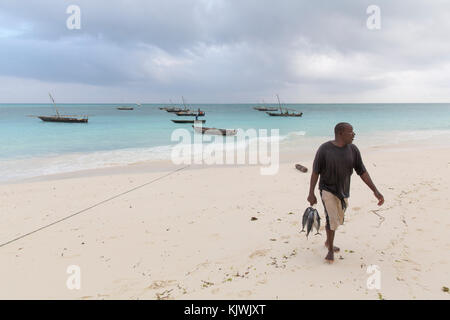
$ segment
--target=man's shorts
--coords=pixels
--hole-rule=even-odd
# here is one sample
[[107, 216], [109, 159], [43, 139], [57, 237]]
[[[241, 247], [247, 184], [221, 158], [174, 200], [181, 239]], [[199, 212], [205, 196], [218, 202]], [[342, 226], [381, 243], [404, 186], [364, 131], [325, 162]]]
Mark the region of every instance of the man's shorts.
[[321, 190], [321, 196], [325, 211], [326, 217], [326, 224], [330, 230], [337, 230], [338, 226], [344, 224], [344, 216], [345, 210], [348, 205], [348, 200], [346, 197], [344, 200], [346, 205], [344, 209], [340, 199], [333, 194], [325, 190]]

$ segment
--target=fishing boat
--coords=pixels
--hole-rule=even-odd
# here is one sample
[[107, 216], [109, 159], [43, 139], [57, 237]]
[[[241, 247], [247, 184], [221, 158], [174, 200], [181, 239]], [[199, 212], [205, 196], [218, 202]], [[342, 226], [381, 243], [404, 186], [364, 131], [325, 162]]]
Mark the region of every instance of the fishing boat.
[[257, 106], [253, 108], [254, 110], [261, 111], [276, 111], [279, 109], [276, 107], [267, 107], [263, 99], [263, 102], [264, 106]]
[[238, 130], [230, 129], [211, 128], [205, 127], [201, 127], [203, 126], [198, 127], [193, 125], [192, 127], [194, 128], [195, 132], [203, 134], [211, 134], [216, 135], [231, 136], [236, 135], [237, 131]]
[[205, 120], [171, 120], [172, 122], [177, 123], [183, 123], [181, 124], [190, 123], [204, 123], [207, 121]]
[[[134, 107], [126, 106], [120, 106], [116, 108], [119, 110], [134, 110]], [[136, 103], [136, 105], [138, 108], [142, 106], [141, 105], [140, 103]]]
[[256, 106], [258, 107], [254, 107], [253, 109], [259, 111], [276, 111], [279, 109], [276, 107], [268, 107]]
[[205, 112], [200, 110], [198, 110], [198, 112], [183, 111], [179, 112], [176, 113], [177, 116], [205, 116]]
[[158, 109], [173, 113], [175, 112], [179, 112], [184, 110], [183, 109], [175, 107], [174, 102], [173, 104], [172, 100], [169, 100], [170, 103], [171, 104], [165, 107], [161, 107]]
[[291, 113], [286, 110], [292, 110], [294, 109], [289, 109], [285, 108], [286, 111], [284, 112], [279, 112], [281, 113], [275, 112], [266, 112], [267, 114], [271, 116], [286, 117], [300, 117], [302, 116], [302, 112], [298, 113], [294, 113], [294, 112]]
[[54, 100], [51, 94], [49, 92], [49, 95], [53, 103], [54, 109], [55, 107], [56, 115], [54, 116], [36, 116], [43, 121], [48, 122], [55, 122], [74, 123], [87, 123], [88, 121], [88, 116], [82, 116], [82, 117], [71, 115], [63, 115], [59, 114], [59, 112], [57, 108]]
[[186, 110], [179, 108], [174, 107], [170, 108], [167, 108], [164, 110], [170, 113], [176, 113], [184, 111], [188, 111], [190, 110]]
[[[302, 112], [290, 112], [287, 110], [295, 111], [297, 110], [286, 108], [282, 108], [279, 98], [278, 93], [277, 96], [276, 94], [278, 101], [279, 105], [279, 108], [280, 112], [266, 112], [269, 116], [288, 117], [300, 117], [302, 116]], [[285, 111], [282, 110], [284, 109]]]
[[88, 121], [87, 115], [85, 118], [78, 118], [66, 115], [58, 115], [56, 116], [38, 116], [42, 121], [49, 122], [56, 122], [75, 123], [87, 123]]

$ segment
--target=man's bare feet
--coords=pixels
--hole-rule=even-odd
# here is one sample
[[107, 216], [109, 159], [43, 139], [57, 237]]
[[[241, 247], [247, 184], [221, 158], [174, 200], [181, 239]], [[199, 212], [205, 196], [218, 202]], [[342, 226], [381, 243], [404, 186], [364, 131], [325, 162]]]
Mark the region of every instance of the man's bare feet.
[[[335, 246], [333, 246], [333, 251], [335, 252], [339, 252], [340, 250], [340, 248]], [[329, 248], [328, 247], [328, 242], [326, 241], [325, 243], [325, 247]]]
[[325, 258], [326, 262], [329, 262], [327, 263], [332, 264], [334, 261], [334, 255], [333, 251], [329, 251], [326, 257]]

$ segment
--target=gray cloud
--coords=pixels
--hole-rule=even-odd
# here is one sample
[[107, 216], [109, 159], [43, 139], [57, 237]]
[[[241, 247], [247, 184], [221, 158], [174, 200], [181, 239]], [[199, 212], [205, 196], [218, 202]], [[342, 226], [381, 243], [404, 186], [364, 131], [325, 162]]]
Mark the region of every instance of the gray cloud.
[[[116, 96], [134, 96], [141, 101], [173, 98], [183, 94], [197, 101], [252, 101], [266, 97], [272, 97], [275, 92], [283, 93], [287, 101], [325, 101], [362, 99], [366, 101], [393, 100], [411, 101], [428, 99], [431, 91], [436, 99], [450, 99], [447, 88], [449, 77], [441, 71], [450, 69], [449, 45], [450, 21], [447, 14], [450, 5], [443, 1], [376, 1], [381, 10], [382, 30], [372, 31], [366, 28], [366, 9], [373, 1], [350, 1], [250, 0], [240, 1], [210, 0], [130, 1], [44, 0], [30, 3], [8, 0], [3, 0], [0, 5], [0, 84], [10, 88], [0, 96], [0, 101], [10, 101], [20, 94], [1, 81], [32, 83], [37, 87], [54, 86], [63, 91], [61, 98], [77, 102], [81, 99], [106, 100]], [[82, 29], [70, 31], [66, 27], [66, 7], [75, 3], [81, 7]], [[89, 96], [79, 90], [80, 99], [70, 91], [70, 87], [89, 92]]]

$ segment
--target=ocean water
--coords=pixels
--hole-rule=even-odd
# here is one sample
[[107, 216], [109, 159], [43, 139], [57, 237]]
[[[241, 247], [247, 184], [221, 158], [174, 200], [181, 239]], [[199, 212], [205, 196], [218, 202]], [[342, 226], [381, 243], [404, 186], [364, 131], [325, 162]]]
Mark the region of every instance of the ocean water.
[[[169, 119], [184, 119], [173, 114], [158, 109], [163, 104], [144, 104], [132, 111], [120, 111], [116, 109], [120, 104], [65, 104], [59, 105], [60, 114], [81, 115], [89, 115], [89, 124], [49, 123], [28, 115], [54, 115], [54, 109], [51, 104], [0, 104], [0, 136], [2, 140], [0, 147], [0, 181], [8, 181], [49, 174], [65, 172], [170, 158], [172, 148], [178, 141], [171, 141], [171, 133], [178, 128], [185, 128], [194, 136], [191, 124], [174, 124]], [[271, 117], [264, 113], [253, 110], [254, 104], [202, 104], [187, 106], [191, 108], [200, 108], [205, 111], [206, 127], [250, 129], [280, 129], [280, 148], [303, 151], [317, 146], [318, 142], [333, 138], [333, 129], [336, 123], [343, 121], [351, 123], [357, 135], [354, 144], [373, 145], [425, 140], [431, 141], [435, 138], [445, 142], [450, 140], [450, 104], [291, 104], [287, 107], [303, 112], [303, 116], [298, 118]]]

